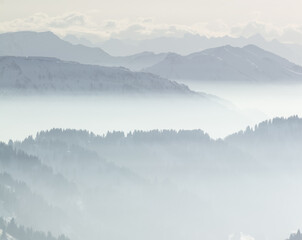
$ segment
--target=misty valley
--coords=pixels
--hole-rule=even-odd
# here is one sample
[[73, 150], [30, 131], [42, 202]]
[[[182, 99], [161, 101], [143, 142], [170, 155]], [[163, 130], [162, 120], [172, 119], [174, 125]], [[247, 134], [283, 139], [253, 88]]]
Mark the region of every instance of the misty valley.
[[292, 217], [292, 212], [299, 211], [302, 199], [297, 194], [301, 180], [301, 167], [302, 119], [294, 116], [287, 119], [278, 118], [260, 123], [254, 127], [233, 134], [223, 139], [214, 140], [201, 130], [169, 130], [137, 131], [127, 134], [123, 132], [109, 132], [105, 135], [98, 135], [84, 130], [56, 129], [40, 132], [34, 137], [30, 136], [21, 141], [11, 141], [1, 144], [1, 213], [5, 218], [13, 217], [20, 223], [45, 232], [50, 231], [57, 236], [63, 234], [71, 239], [96, 238], [116, 239], [120, 238], [135, 239], [160, 239], [164, 237], [178, 239], [199, 239], [201, 235], [209, 239], [221, 238], [233, 234], [245, 234], [260, 238], [277, 238], [288, 234], [282, 229], [297, 227], [296, 223], [300, 219]]
[[260, 36], [245, 38], [222, 37], [210, 38], [187, 35], [182, 38], [169, 38], [131, 41], [111, 40], [97, 44], [82, 40], [70, 35], [62, 37], [51, 32], [18, 31], [0, 33], [0, 240], [122, 240], [302, 240], [300, 229], [302, 225], [301, 213], [302, 153], [302, 88], [301, 45], [266, 40]]

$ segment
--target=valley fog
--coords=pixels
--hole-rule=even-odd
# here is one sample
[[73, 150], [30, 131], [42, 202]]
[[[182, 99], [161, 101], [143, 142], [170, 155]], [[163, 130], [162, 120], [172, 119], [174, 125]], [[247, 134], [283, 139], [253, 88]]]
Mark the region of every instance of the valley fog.
[[24, 96], [9, 94], [0, 96], [0, 109], [3, 116], [0, 120], [2, 128], [1, 141], [7, 141], [11, 139], [22, 139], [43, 129], [50, 129], [55, 127], [81, 129], [86, 129], [99, 134], [104, 134], [108, 131], [117, 130], [128, 132], [135, 130], [170, 129], [202, 129], [214, 138], [223, 138], [228, 135], [264, 120], [278, 116], [288, 117], [294, 115], [302, 115], [302, 111], [300, 107], [302, 103], [302, 85], [297, 84], [283, 85], [257, 84], [219, 83], [199, 83], [195, 81], [179, 81], [188, 85], [194, 91], [210, 94], [208, 97], [214, 100], [214, 104], [221, 104], [221, 107], [197, 97], [161, 96], [152, 97], [147, 95], [129, 96], [108, 95], [104, 96], [97, 95], [91, 96], [81, 94], [65, 95], [44, 95]]
[[[1, 216], [8, 217], [14, 214], [19, 223], [45, 232], [50, 231], [56, 235], [62, 233], [74, 240], [103, 238], [115, 240], [122, 239], [174, 239], [178, 240], [203, 238], [208, 240], [225, 239], [240, 240], [253, 239], [284, 240], [290, 232], [299, 228], [300, 216], [292, 213], [301, 212], [300, 175], [301, 137], [302, 123], [299, 117], [279, 118], [261, 123], [254, 129], [255, 124], [275, 116], [288, 116], [302, 113], [299, 104], [302, 100], [300, 94], [301, 86], [280, 86], [224, 85], [189, 83], [191, 90], [202, 92], [199, 96], [158, 96], [146, 95], [126, 96], [108, 95], [104, 96], [79, 94], [67, 95], [38, 95], [2, 94], [0, 104], [1, 141], [8, 143], [0, 145], [0, 163], [3, 173], [1, 187], [12, 189], [14, 212], [7, 208], [8, 202], [4, 201], [0, 206]], [[7, 156], [15, 162], [8, 164], [4, 161]], [[47, 218], [39, 218], [39, 212], [43, 212]], [[23, 184], [22, 191], [18, 189], [19, 180]], [[22, 209], [25, 200], [28, 208]], [[11, 191], [5, 190], [4, 196]]]
[[179, 80], [179, 82], [186, 84], [194, 91], [203, 91], [209, 94], [213, 94], [221, 98], [226, 99], [233, 103], [239, 110], [244, 112], [250, 116], [260, 117], [271, 118], [278, 116], [302, 115], [302, 108], [300, 107], [302, 103], [302, 84], [297, 83], [281, 84], [280, 83], [266, 84], [230, 82], [225, 83], [219, 82], [203, 82], [183, 80]]
[[208, 101], [202, 97], [160, 96], [155, 97], [149, 96], [100, 96], [74, 95], [26, 96], [10, 95], [8, 96], [0, 96], [0, 110], [2, 114], [0, 121], [2, 128], [1, 141], [7, 141], [10, 139], [22, 139], [39, 131], [44, 129], [61, 128], [86, 129], [99, 134], [104, 134], [111, 130], [129, 132], [135, 130], [170, 129], [201, 129], [207, 132], [213, 137], [223, 137], [235, 131], [243, 129], [250, 123], [254, 123], [261, 118], [256, 118], [250, 121], [249, 116], [238, 112], [236, 108], [227, 102], [225, 107], [223, 100]]

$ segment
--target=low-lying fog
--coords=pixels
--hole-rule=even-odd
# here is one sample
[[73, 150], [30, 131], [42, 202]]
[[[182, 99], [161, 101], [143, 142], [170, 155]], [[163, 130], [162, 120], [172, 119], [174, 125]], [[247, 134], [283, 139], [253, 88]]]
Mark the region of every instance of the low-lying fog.
[[135, 97], [121, 97], [79, 96], [49, 96], [19, 97], [1, 97], [0, 110], [2, 116], [0, 120], [0, 124], [2, 128], [1, 140], [6, 141], [10, 139], [21, 139], [38, 131], [55, 127], [81, 129], [86, 129], [99, 134], [114, 130], [121, 130], [128, 132], [137, 129], [141, 130], [162, 129], [204, 129], [209, 132], [212, 136], [217, 137], [223, 136], [234, 131], [245, 127], [248, 122], [237, 116], [238, 114], [233, 111], [225, 110], [215, 106], [211, 107], [202, 100], [171, 97], [163, 98]]
[[[281, 240], [286, 238], [291, 231], [295, 231], [301, 224], [301, 201], [300, 186], [302, 120], [296, 117], [288, 119], [279, 119], [261, 124], [254, 132], [249, 130], [244, 134], [235, 135], [224, 140], [214, 141], [201, 131], [183, 132], [163, 131], [135, 132], [126, 136], [117, 132], [101, 137], [82, 131], [63, 131], [58, 129], [47, 132], [39, 131], [52, 128], [85, 129], [101, 135], [109, 131], [125, 131], [159, 129], [201, 129], [215, 138], [223, 137], [261, 121], [278, 116], [301, 115], [302, 86], [262, 86], [230, 84], [222, 85], [188, 83], [193, 90], [215, 95], [223, 99], [207, 95], [196, 97], [106, 96], [70, 95], [26, 96], [8, 94], [0, 96], [0, 111], [1, 141], [15, 140], [5, 145], [0, 145], [0, 168], [17, 181], [24, 181], [29, 188], [8, 192], [16, 195], [15, 207], [10, 213], [5, 204], [0, 203], [0, 210], [6, 217], [15, 214], [19, 222], [39, 230], [66, 234], [71, 240], [90, 239], [151, 239], [168, 240], [201, 239], [211, 240], [224, 239], [239, 240], [256, 239]], [[35, 138], [28, 138], [22, 142], [17, 142], [37, 132], [41, 133]], [[42, 197], [36, 206], [34, 193]], [[241, 232], [251, 237], [230, 236]], [[9, 187], [9, 183], [0, 182], [0, 186]]]
[[65, 128], [86, 129], [101, 134], [114, 130], [121, 130], [127, 132], [137, 129], [143, 130], [160, 129], [201, 129], [208, 133], [214, 138], [222, 138], [249, 125], [253, 125], [263, 120], [279, 116], [301, 115], [302, 111], [301, 105], [302, 101], [302, 85], [293, 85], [289, 86], [221, 84], [186, 82], [192, 90], [199, 91], [215, 95], [228, 101], [217, 101], [228, 107], [228, 109], [210, 106], [202, 100], [177, 97], [146, 97], [142, 96], [130, 97], [120, 97], [114, 96], [110, 97], [74, 95], [66, 96], [28, 96], [0, 95], [0, 110], [1, 114], [0, 123], [2, 129], [0, 141], [7, 141], [11, 139], [20, 139], [44, 129], [48, 129], [56, 127]]
[[259, 116], [262, 114], [267, 118], [272, 118], [277, 116], [281, 116], [302, 115], [302, 110], [301, 106], [302, 100], [302, 84], [256, 84], [222, 83], [215, 83], [192, 81], [178, 81], [187, 84], [193, 91], [201, 91], [218, 96], [221, 98], [231, 101], [240, 110], [253, 115], [253, 113]]

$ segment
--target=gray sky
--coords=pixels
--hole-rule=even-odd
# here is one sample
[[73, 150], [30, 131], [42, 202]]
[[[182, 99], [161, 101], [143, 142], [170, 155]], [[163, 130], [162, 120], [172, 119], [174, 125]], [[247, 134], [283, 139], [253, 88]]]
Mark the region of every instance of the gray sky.
[[90, 35], [101, 39], [110, 37], [123, 38], [150, 38], [160, 36], [180, 36], [185, 32], [198, 33], [202, 35], [213, 36], [229, 34], [236, 36], [247, 36], [259, 33], [268, 38], [278, 38], [284, 41], [302, 42], [302, 0], [296, 0], [279, 1], [273, 0], [177, 0], [112, 0], [108, 1], [86, 0], [28, 0], [24, 1], [18, 0], [0, 0], [0, 31], [34, 30], [38, 31], [51, 30], [62, 35], [69, 33], [84, 36]]

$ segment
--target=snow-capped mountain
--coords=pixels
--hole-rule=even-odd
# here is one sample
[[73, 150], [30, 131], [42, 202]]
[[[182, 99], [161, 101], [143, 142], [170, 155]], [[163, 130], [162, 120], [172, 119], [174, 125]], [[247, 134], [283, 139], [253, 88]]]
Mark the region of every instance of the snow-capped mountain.
[[221, 47], [209, 49], [196, 53], [185, 56], [174, 54], [170, 54], [162, 61], [150, 67], [145, 69], [145, 71], [157, 74], [163, 77], [174, 79], [210, 81], [232, 81], [255, 82], [297, 81], [302, 81], [302, 67], [272, 53], [264, 50], [254, 45], [250, 45], [240, 48], [228, 45]]
[[66, 62], [55, 58], [35, 57], [0, 57], [0, 85], [1, 89], [9, 89], [49, 91], [84, 91], [107, 92], [122, 92], [126, 93], [139, 92], [166, 93], [175, 93], [188, 94], [192, 93], [187, 86], [176, 83], [149, 73], [133, 72], [127, 69], [119, 67], [103, 67], [95, 65], [86, 65], [73, 62]]

